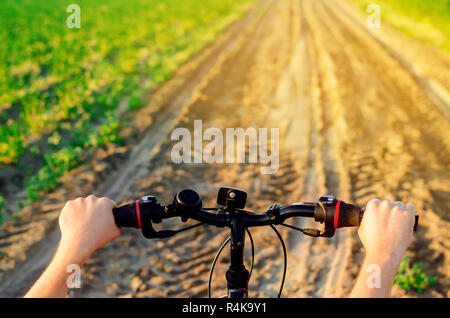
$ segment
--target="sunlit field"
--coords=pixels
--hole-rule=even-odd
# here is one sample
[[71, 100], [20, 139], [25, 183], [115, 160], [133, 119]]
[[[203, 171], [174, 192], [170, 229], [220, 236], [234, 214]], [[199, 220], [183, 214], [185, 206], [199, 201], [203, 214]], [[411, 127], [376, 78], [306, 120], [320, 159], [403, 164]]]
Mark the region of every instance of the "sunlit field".
[[[60, 240], [59, 215], [68, 200], [91, 195], [113, 199], [118, 207], [150, 194], [162, 205], [171, 204], [178, 189], [193, 188], [199, 193], [204, 208], [216, 208], [219, 187], [235, 187], [247, 192], [246, 209], [260, 215], [275, 203], [284, 206], [299, 202], [312, 202], [310, 209], [319, 208], [318, 199], [327, 194], [362, 208], [373, 198], [414, 203], [420, 222], [393, 282], [392, 297], [450, 297], [450, 0], [281, 0], [0, 0], [0, 297], [22, 297], [51, 260]], [[210, 265], [223, 241], [230, 235], [229, 228], [203, 224], [162, 240], [146, 240], [138, 228], [124, 229], [118, 238], [96, 251], [82, 267], [82, 288], [70, 289], [68, 297], [207, 297]], [[276, 297], [283, 271], [283, 249], [277, 240], [284, 239], [289, 261], [281, 297], [347, 297], [351, 292], [366, 254], [358, 234], [359, 217], [353, 217], [351, 227], [340, 228], [338, 219], [326, 214], [333, 237], [316, 237], [324, 227], [315, 217], [285, 219], [287, 227], [275, 223], [279, 236], [266, 226], [249, 228], [255, 244], [253, 263], [249, 239], [245, 242], [244, 264], [253, 264], [248, 297]], [[230, 260], [228, 247], [217, 260], [212, 287], [213, 298], [227, 293], [225, 275]], [[176, 230], [194, 225], [192, 214], [182, 214], [184, 223], [175, 218], [156, 224], [155, 229]], [[171, 215], [169, 207], [163, 216]], [[296, 233], [293, 226], [304, 230]]]
[[0, 140], [0, 163], [7, 172], [1, 173], [0, 196], [26, 188], [26, 198], [28, 202], [35, 200], [43, 193], [54, 188], [59, 177], [82, 162], [86, 151], [109, 142], [121, 143], [117, 134], [120, 124], [119, 115], [127, 110], [143, 106], [141, 99], [142, 91], [152, 89], [169, 79], [180, 64], [184, 62], [206, 44], [212, 41], [221, 30], [242, 13], [249, 1], [224, 0], [199, 2], [195, 0], [179, 1], [174, 0], [154, 1], [135, 0], [127, 1], [76, 1], [82, 9], [82, 28], [68, 28], [65, 23], [71, 12], [66, 12], [67, 2], [56, 0], [42, 1], [1, 1], [0, 6]]

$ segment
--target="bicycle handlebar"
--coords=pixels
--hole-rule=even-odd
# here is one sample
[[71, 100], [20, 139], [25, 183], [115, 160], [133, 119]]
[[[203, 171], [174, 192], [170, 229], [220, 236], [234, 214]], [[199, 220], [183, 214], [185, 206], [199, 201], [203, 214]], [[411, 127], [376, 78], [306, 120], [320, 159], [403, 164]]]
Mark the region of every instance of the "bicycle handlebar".
[[[247, 194], [243, 191], [235, 188], [221, 187], [218, 193], [217, 202], [220, 208], [202, 208], [202, 203], [199, 195], [194, 190], [186, 189], [179, 191], [171, 204], [164, 206], [160, 205], [154, 196], [145, 196], [133, 203], [112, 209], [117, 226], [141, 228], [145, 238], [166, 238], [172, 236], [181, 231], [191, 229], [199, 225], [206, 224], [222, 227], [227, 227], [231, 229], [231, 233], [228, 239], [223, 243], [215, 257], [211, 269], [208, 287], [208, 293], [210, 297], [212, 274], [216, 260], [225, 245], [230, 241], [231, 246], [230, 255], [230, 266], [226, 273], [228, 292], [228, 298], [243, 298], [248, 296], [248, 284], [253, 263], [253, 242], [248, 227], [270, 226], [277, 235], [283, 248], [284, 258], [283, 272], [278, 297], [281, 296], [286, 273], [287, 255], [285, 245], [281, 236], [274, 225], [280, 224], [297, 230], [314, 237], [332, 237], [336, 229], [344, 227], [359, 226], [365, 210], [329, 195], [320, 197], [317, 203], [297, 203], [281, 207], [277, 204], [273, 204], [265, 213], [259, 214], [244, 210]], [[180, 217], [184, 222], [191, 218], [201, 223], [176, 231], [169, 230], [155, 231], [152, 224], [173, 217]], [[307, 217], [324, 224], [323, 230], [307, 228], [301, 229], [282, 222], [293, 217]], [[250, 273], [244, 266], [244, 248], [246, 231], [252, 244], [252, 259]], [[419, 217], [416, 216], [415, 231]]]
[[[185, 189], [178, 192], [173, 203], [162, 207], [153, 196], [146, 196], [132, 203], [113, 209], [114, 219], [118, 227], [128, 227], [141, 228], [145, 237], [150, 238], [164, 238], [174, 235], [177, 231], [155, 231], [151, 223], [159, 223], [164, 219], [180, 216], [182, 220], [193, 219], [205, 224], [221, 227], [232, 227], [233, 223], [239, 221], [247, 228], [252, 227], [282, 224], [286, 220], [293, 217], [303, 217], [312, 218], [316, 221], [325, 224], [324, 230], [320, 231], [315, 229], [302, 229], [303, 233], [312, 236], [332, 237], [338, 228], [359, 226], [364, 213], [364, 209], [337, 199], [333, 196], [322, 196], [317, 203], [297, 203], [281, 207], [276, 204], [272, 205], [264, 214], [257, 214], [237, 207], [245, 207], [246, 193], [241, 190], [232, 188], [220, 188], [218, 201], [222, 206], [217, 209], [202, 209], [202, 205], [199, 195], [193, 190]], [[233, 198], [223, 198], [231, 193], [235, 193]], [[416, 230], [418, 222], [418, 215], [413, 229]], [[216, 214], [209, 211], [215, 210]]]

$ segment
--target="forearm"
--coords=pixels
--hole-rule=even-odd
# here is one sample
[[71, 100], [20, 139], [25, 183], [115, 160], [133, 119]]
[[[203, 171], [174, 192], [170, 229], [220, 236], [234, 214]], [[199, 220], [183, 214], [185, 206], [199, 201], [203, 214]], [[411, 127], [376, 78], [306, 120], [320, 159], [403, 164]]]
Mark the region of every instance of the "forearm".
[[68, 277], [73, 274], [73, 268], [69, 268], [69, 265], [78, 265], [80, 268], [93, 252], [119, 236], [121, 231], [116, 225], [112, 211], [115, 202], [107, 198], [99, 198], [91, 195], [86, 198], [79, 198], [68, 201], [61, 212], [59, 219], [59, 225], [61, 232], [61, 240], [56, 253], [50, 264], [38, 280], [24, 297], [66, 297], [68, 289]]
[[391, 261], [380, 262], [379, 259], [371, 257], [366, 257], [363, 264], [355, 285], [350, 295], [353, 298], [385, 298], [390, 297], [392, 287], [398, 265], [395, 262]]
[[28, 292], [25, 296], [27, 298], [59, 298], [66, 297], [68, 290], [67, 279], [72, 273], [67, 271], [69, 265], [73, 264], [82, 265], [82, 259], [71, 254], [62, 249], [58, 248], [57, 252], [47, 268], [37, 281]]

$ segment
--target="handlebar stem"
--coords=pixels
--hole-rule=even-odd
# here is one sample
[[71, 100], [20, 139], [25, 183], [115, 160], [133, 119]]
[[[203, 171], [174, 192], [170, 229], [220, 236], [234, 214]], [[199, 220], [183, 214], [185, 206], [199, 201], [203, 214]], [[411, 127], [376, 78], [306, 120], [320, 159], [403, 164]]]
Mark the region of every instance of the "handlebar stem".
[[245, 268], [243, 263], [244, 257], [245, 235], [245, 231], [246, 227], [244, 222], [239, 219], [232, 220], [231, 237], [231, 263], [230, 268], [235, 271], [239, 271]]
[[226, 273], [226, 276], [229, 293], [228, 297], [235, 298], [246, 298], [248, 294], [248, 287], [249, 273], [244, 264], [245, 233], [246, 225], [244, 221], [239, 218], [233, 218], [231, 226], [231, 235], [230, 266]]

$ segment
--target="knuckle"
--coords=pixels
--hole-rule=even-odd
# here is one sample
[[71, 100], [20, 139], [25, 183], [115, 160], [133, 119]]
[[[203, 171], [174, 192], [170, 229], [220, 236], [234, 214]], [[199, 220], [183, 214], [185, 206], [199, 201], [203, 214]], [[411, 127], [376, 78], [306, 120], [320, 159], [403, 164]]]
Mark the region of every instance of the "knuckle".
[[371, 208], [375, 208], [379, 206], [379, 202], [380, 202], [379, 200], [375, 198], [376, 199], [372, 199], [367, 203], [367, 207]]
[[102, 197], [102, 198], [104, 202], [104, 204], [106, 204], [112, 207], [116, 206], [116, 202], [113, 200], [107, 197]]
[[81, 202], [82, 202], [82, 198], [81, 197], [77, 197], [77, 198], [70, 200], [67, 201], [65, 205], [65, 207], [69, 208], [73, 208], [74, 207]]
[[87, 201], [91, 203], [97, 201], [98, 199], [99, 198], [94, 195], [93, 194], [89, 195], [86, 199]]
[[397, 201], [393, 204], [397, 207], [403, 209], [404, 207], [404, 203], [400, 201]]
[[390, 208], [391, 206], [390, 202], [386, 200], [383, 200], [380, 205], [382, 209], [383, 208], [385, 210]]
[[110, 204], [111, 202], [111, 200], [105, 197], [102, 197], [98, 199], [99, 203], [104, 204]]

